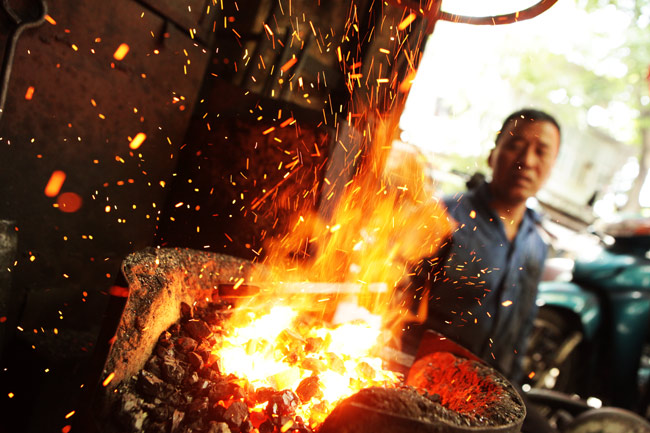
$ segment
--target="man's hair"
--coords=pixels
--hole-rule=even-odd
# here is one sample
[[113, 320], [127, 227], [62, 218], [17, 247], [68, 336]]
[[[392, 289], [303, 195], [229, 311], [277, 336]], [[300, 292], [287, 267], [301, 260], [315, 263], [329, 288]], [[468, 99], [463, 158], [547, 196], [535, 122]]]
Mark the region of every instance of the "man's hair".
[[552, 123], [558, 130], [561, 134], [561, 129], [559, 124], [554, 117], [547, 113], [543, 111], [535, 109], [525, 108], [527, 109], [521, 109], [512, 113], [505, 119], [501, 128], [496, 138], [495, 143], [498, 143], [498, 140], [501, 134], [511, 122], [514, 122], [518, 120], [531, 121], [536, 121], [540, 122], [544, 121]]

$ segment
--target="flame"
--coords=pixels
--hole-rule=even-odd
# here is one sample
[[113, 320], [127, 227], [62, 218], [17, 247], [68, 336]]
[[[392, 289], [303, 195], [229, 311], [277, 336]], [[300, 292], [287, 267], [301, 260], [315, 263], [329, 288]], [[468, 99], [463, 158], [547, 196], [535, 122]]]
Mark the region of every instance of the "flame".
[[[433, 186], [427, 178], [424, 157], [418, 153], [401, 151], [392, 146], [398, 118], [396, 114], [373, 120], [376, 126], [372, 141], [367, 141], [367, 157], [362, 161], [355, 161], [353, 155], [360, 153], [352, 144], [345, 145], [346, 157], [359, 167], [356, 176], [349, 180], [343, 179], [328, 180], [334, 196], [338, 195], [338, 202], [328, 211], [313, 212], [296, 216], [291, 233], [270, 240], [264, 249], [270, 251], [264, 263], [271, 274], [256, 276], [257, 280], [280, 282], [353, 282], [361, 287], [356, 293], [333, 293], [334, 303], [352, 299], [372, 313], [381, 316], [385, 325], [406, 313], [405, 308], [395, 308], [404, 303], [397, 299], [399, 293], [393, 290], [401, 284], [410, 267], [423, 258], [432, 256], [451, 233], [453, 222], [448, 218], [443, 204], [435, 197]], [[382, 294], [375, 293], [370, 286], [376, 283], [382, 283], [390, 289]]]
[[[396, 291], [412, 264], [433, 254], [451, 231], [451, 223], [428, 185], [421, 158], [416, 154], [389, 159], [398, 116], [376, 119], [375, 139], [367, 143], [368, 151], [352, 179], [330, 179], [327, 186], [338, 187], [338, 201], [330, 211], [309, 212], [295, 216], [291, 232], [270, 241], [265, 247], [269, 252], [259, 273], [248, 278], [246, 283], [258, 283], [263, 287], [255, 297], [242, 300], [224, 327], [225, 337], [212, 351], [220, 359], [222, 371], [247, 381], [256, 388], [271, 387], [277, 390], [291, 389], [300, 396], [302, 384], [309, 379], [315, 396], [307, 395], [296, 412], [313, 427], [317, 427], [340, 400], [370, 386], [391, 386], [401, 381], [397, 374], [383, 368], [382, 361], [377, 355], [383, 346], [394, 343], [403, 322], [409, 315], [406, 301]], [[358, 151], [349, 143], [343, 148], [352, 155]]]

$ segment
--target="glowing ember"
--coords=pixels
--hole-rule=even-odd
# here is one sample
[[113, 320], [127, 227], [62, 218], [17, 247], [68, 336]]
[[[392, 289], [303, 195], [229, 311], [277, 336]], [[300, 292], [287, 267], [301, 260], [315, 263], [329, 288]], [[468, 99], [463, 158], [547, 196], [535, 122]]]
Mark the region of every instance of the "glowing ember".
[[395, 373], [383, 370], [380, 359], [369, 355], [377, 342], [381, 332], [365, 323], [349, 323], [334, 327], [318, 326], [317, 320], [300, 314], [297, 310], [287, 306], [274, 306], [268, 314], [259, 315], [251, 310], [236, 320], [245, 322], [239, 328], [235, 325], [226, 335], [221, 346], [213, 348], [213, 353], [219, 357], [224, 372], [244, 378], [256, 388], [272, 388], [278, 390], [293, 390], [300, 397], [301, 403], [295, 411], [313, 427], [319, 425], [340, 400], [370, 386], [390, 386], [400, 381]]
[[119, 61], [123, 60], [128, 53], [130, 49], [128, 45], [122, 42], [116, 50], [113, 55], [114, 59]]
[[134, 150], [139, 148], [146, 139], [146, 134], [142, 132], [140, 132], [133, 138], [129, 145], [129, 148]]
[[410, 13], [398, 26], [398, 29], [401, 31], [405, 29], [415, 20], [416, 16], [414, 13]]
[[29, 86], [25, 94], [25, 98], [26, 100], [30, 100], [33, 98], [34, 90], [35, 90], [33, 86]]
[[66, 173], [60, 170], [55, 170], [51, 175], [48, 181], [44, 191], [45, 195], [49, 197], [53, 197], [57, 196], [66, 178]]

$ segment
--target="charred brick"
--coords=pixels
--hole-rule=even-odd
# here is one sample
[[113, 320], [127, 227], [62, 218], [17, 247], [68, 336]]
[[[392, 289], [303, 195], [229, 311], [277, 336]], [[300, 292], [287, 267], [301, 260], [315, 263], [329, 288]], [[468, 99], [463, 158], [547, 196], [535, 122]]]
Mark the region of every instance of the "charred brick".
[[242, 424], [249, 416], [248, 408], [246, 404], [240, 401], [234, 401], [227, 409], [224, 415], [225, 421], [231, 426], [239, 428]]
[[187, 321], [184, 325], [184, 329], [189, 335], [198, 340], [202, 340], [207, 338], [211, 336], [212, 332], [210, 328], [207, 323], [201, 320], [196, 319], [192, 319]]
[[155, 354], [158, 358], [163, 359], [166, 357], [171, 357], [175, 356], [175, 353], [171, 345], [169, 346], [165, 346], [159, 343], [156, 346], [155, 350]]
[[270, 415], [287, 415], [294, 414], [300, 403], [299, 397], [291, 390], [285, 390], [276, 393], [270, 398], [265, 411]]
[[204, 364], [204, 360], [203, 359], [198, 353], [194, 352], [189, 352], [187, 355], [187, 359], [190, 364], [195, 370], [199, 370], [203, 368]]
[[247, 399], [248, 395], [245, 388], [237, 384], [232, 384], [232, 397], [239, 400], [242, 399]]
[[158, 340], [159, 344], [165, 347], [169, 347], [172, 343], [172, 337], [171, 333], [167, 331], [163, 331], [160, 336]]
[[177, 410], [174, 410], [171, 421], [171, 430], [170, 428], [171, 433], [179, 433], [181, 432], [180, 428], [182, 422], [185, 417], [185, 413], [181, 411]]
[[166, 425], [164, 421], [165, 420], [161, 421], [157, 421], [149, 423], [145, 429], [145, 433], [159, 433], [167, 431]]
[[320, 379], [316, 376], [309, 376], [301, 381], [296, 389], [296, 393], [302, 402], [307, 402], [314, 397], [322, 396], [322, 393], [320, 389]]
[[168, 420], [171, 414], [171, 410], [170, 407], [163, 403], [163, 404], [156, 405], [153, 409], [149, 411], [150, 416], [155, 422], [159, 422], [163, 423]]
[[180, 307], [181, 319], [184, 320], [188, 320], [193, 319], [194, 315], [193, 308], [188, 304], [184, 302], [181, 302]]
[[265, 403], [263, 402], [268, 402], [271, 398], [276, 392], [273, 388], [267, 387], [261, 387], [256, 390], [255, 395], [255, 400], [256, 404]]
[[205, 367], [199, 370], [199, 375], [204, 378], [213, 381], [222, 381], [223, 379], [221, 375], [211, 367], [207, 367], [203, 366]]
[[175, 358], [170, 356], [166, 356], [162, 361], [161, 370], [162, 370], [163, 378], [168, 382], [174, 385], [180, 385], [183, 381], [186, 371], [185, 367], [180, 361]]
[[223, 422], [210, 421], [209, 424], [208, 428], [207, 433], [231, 433], [231, 431], [227, 424]]
[[269, 420], [267, 420], [260, 425], [258, 429], [260, 433], [273, 433], [275, 429], [275, 425]]
[[192, 338], [188, 337], [180, 337], [177, 341], [175, 346], [181, 351], [186, 353], [194, 351], [197, 347], [198, 346], [198, 342]]
[[226, 409], [223, 405], [219, 404], [214, 404], [209, 410], [208, 414], [208, 418], [211, 420], [221, 422], [221, 421], [225, 421], [224, 416]]
[[225, 401], [231, 398], [233, 393], [233, 386], [231, 383], [223, 381], [219, 381], [214, 383], [212, 387], [209, 390], [209, 397], [211, 401], [216, 402], [220, 401]]
[[144, 370], [146, 370], [158, 377], [162, 377], [162, 374], [160, 366], [159, 360], [156, 356], [149, 358], [145, 364]]
[[181, 328], [180, 324], [178, 322], [173, 324], [168, 328], [168, 330], [172, 336], [178, 336]]
[[184, 380], [183, 384], [183, 388], [186, 389], [190, 389], [198, 382], [199, 382], [200, 378], [197, 372], [194, 371], [187, 375]]
[[209, 408], [209, 401], [207, 397], [203, 397], [201, 398], [197, 398], [189, 405], [187, 413], [187, 418], [191, 420], [196, 420], [201, 419], [207, 415]]
[[138, 378], [137, 385], [137, 389], [143, 394], [150, 397], [165, 397], [166, 393], [168, 396], [166, 384], [159, 378], [150, 372], [146, 370], [142, 370]]
[[248, 433], [252, 431], [254, 427], [252, 422], [250, 419], [246, 419], [240, 426], [240, 432], [244, 433]]
[[208, 396], [213, 384], [212, 382], [208, 380], [203, 378], [199, 378], [192, 388], [197, 395], [202, 396]]

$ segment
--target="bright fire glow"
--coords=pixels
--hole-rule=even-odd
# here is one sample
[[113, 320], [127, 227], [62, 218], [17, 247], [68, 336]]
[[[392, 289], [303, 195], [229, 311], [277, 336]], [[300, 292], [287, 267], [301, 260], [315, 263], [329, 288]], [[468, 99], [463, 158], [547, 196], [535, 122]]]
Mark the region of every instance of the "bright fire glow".
[[272, 308], [268, 314], [259, 314], [250, 310], [237, 319], [246, 322], [239, 326], [234, 324], [224, 339], [221, 347], [214, 348], [213, 352], [218, 355], [224, 372], [244, 378], [256, 388], [269, 387], [279, 390], [291, 389], [300, 396], [299, 384], [311, 376], [318, 377], [318, 390], [312, 389], [316, 396], [304, 400], [296, 412], [313, 426], [320, 424], [338, 401], [370, 386], [389, 386], [398, 382], [399, 378], [392, 372], [383, 370], [381, 359], [369, 355], [376, 344], [381, 332], [364, 323], [348, 323], [335, 327], [316, 326], [313, 319], [301, 318], [298, 310], [280, 305]]

